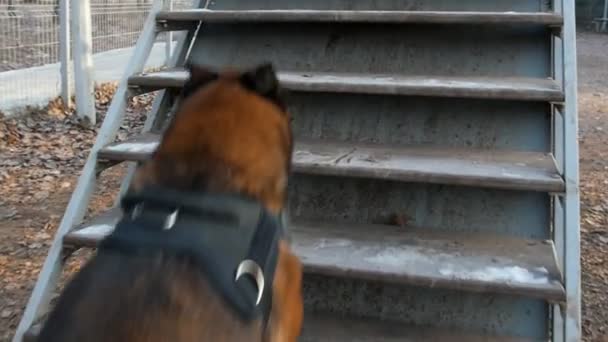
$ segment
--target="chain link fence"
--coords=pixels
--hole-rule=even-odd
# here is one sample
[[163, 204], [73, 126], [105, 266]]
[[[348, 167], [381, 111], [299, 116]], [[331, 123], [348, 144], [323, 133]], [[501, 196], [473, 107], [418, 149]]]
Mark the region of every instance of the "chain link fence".
[[[44, 105], [49, 99], [59, 95], [61, 88], [59, 37], [60, 31], [59, 5], [58, 0], [0, 0], [0, 111], [9, 111], [29, 105]], [[120, 75], [130, 55], [130, 49], [136, 42], [154, 0], [91, 0], [91, 18], [95, 72], [99, 77], [98, 81], [106, 81], [115, 74]], [[187, 8], [192, 4], [192, 0], [173, 0], [173, 9]], [[164, 53], [164, 46], [154, 49], [154, 53]], [[159, 45], [165, 41], [164, 33], [158, 36]]]

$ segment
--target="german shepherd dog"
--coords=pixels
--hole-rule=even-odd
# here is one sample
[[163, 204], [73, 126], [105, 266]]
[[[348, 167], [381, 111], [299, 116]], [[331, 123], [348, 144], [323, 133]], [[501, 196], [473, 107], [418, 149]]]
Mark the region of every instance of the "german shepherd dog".
[[[189, 64], [190, 77], [182, 91], [180, 105], [153, 156], [138, 168], [123, 203], [123, 216], [113, 235], [102, 242], [97, 253], [67, 285], [41, 331], [38, 341], [84, 342], [135, 341], [250, 341], [293, 342], [300, 335], [303, 318], [302, 287], [302, 267], [284, 235], [274, 240], [263, 237], [270, 236], [285, 205], [293, 142], [289, 116], [280, 96], [282, 92], [272, 65], [267, 63], [245, 71], [217, 71], [198, 65]], [[273, 272], [260, 271], [259, 263], [249, 263], [245, 275], [248, 292], [236, 287], [235, 267], [244, 254], [241, 247], [256, 244], [250, 241], [263, 241], [252, 255], [271, 255], [260, 260]], [[195, 208], [182, 216], [171, 210], [162, 212], [173, 201], [180, 207]], [[149, 229], [145, 226], [161, 226], [165, 229], [174, 225], [182, 230], [182, 235]], [[235, 207], [246, 207], [255, 219], [242, 219]], [[258, 276], [272, 275], [263, 291]], [[252, 229], [257, 225], [270, 227], [261, 235]], [[240, 221], [245, 228], [229, 234], [231, 224], [238, 226]], [[257, 217], [267, 217], [266, 223], [259, 224]], [[144, 200], [143, 210], [135, 204]], [[259, 309], [265, 301], [267, 310]]]

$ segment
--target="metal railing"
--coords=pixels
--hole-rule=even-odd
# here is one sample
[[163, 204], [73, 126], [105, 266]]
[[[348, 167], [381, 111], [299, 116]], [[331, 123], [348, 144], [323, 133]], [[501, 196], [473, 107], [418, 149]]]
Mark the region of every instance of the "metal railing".
[[603, 9], [603, 16], [600, 18], [595, 19], [595, 21], [597, 25], [596, 30], [602, 32], [607, 32], [608, 30], [608, 0], [604, 0]]
[[6, 4], [5, 0], [0, 6], [0, 94], [0, 110], [9, 107], [16, 107], [37, 104], [40, 94], [53, 94], [58, 95], [60, 90], [60, 74], [51, 72], [40, 72], [46, 70], [40, 66], [55, 64], [59, 62], [59, 17], [53, 5], [21, 4]]

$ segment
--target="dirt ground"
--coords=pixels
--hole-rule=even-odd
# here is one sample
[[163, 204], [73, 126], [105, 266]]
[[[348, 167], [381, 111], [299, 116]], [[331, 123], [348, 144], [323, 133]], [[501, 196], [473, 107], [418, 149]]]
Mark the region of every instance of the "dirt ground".
[[581, 198], [582, 270], [583, 302], [583, 331], [587, 341], [608, 341], [608, 142], [608, 34], [579, 34], [578, 41], [579, 100], [579, 125], [580, 171], [581, 183], [580, 192]]
[[[97, 129], [84, 129], [77, 125], [72, 117], [53, 107], [14, 119], [0, 118], [0, 341], [9, 341], [13, 334], [47, 251], [95, 135]], [[578, 40], [579, 62], [579, 87], [581, 198], [583, 314], [583, 330], [586, 341], [608, 341], [608, 208], [608, 59], [608, 35], [581, 33]], [[111, 206], [125, 167], [114, 167], [103, 174], [89, 214], [93, 214]], [[118, 138], [124, 139], [134, 128], [141, 127], [152, 96], [138, 98], [131, 104], [126, 122], [122, 127]], [[112, 91], [111, 87], [98, 91], [99, 123], [107, 107]], [[72, 269], [78, 265], [73, 263], [67, 269]]]

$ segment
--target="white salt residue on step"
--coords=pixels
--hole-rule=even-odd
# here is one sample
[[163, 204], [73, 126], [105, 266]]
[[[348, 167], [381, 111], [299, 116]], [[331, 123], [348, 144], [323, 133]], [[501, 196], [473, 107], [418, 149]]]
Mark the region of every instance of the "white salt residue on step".
[[144, 73], [141, 75], [157, 78], [162, 78], [181, 79], [185, 79], [189, 77], [189, 72], [184, 70], [168, 70], [164, 71], [157, 71], [149, 73]]
[[195, 12], [193, 13], [200, 12], [217, 12], [212, 10], [211, 10], [207, 8], [196, 8], [192, 9], [181, 9], [180, 12]]
[[370, 256], [364, 258], [364, 261], [374, 264], [395, 267], [402, 267], [408, 265], [415, 265], [425, 267], [424, 265], [432, 266], [443, 260], [449, 260], [454, 257], [454, 256], [431, 249], [424, 249], [417, 247], [399, 248], [391, 247], [382, 250]]
[[520, 283], [540, 285], [549, 283], [548, 272], [546, 268], [542, 267], [538, 267], [533, 269], [529, 269], [518, 266], [506, 266], [502, 267], [498, 266], [489, 266], [481, 269], [467, 270], [460, 267], [457, 266], [448, 268], [446, 266], [439, 271], [441, 275], [454, 278], [454, 279], [471, 280], [485, 282], [497, 282]]
[[517, 91], [526, 90], [546, 91], [551, 89], [552, 82], [530, 82], [525, 79], [517, 78], [493, 78], [471, 77], [451, 77], [433, 78], [418, 76], [367, 75], [340, 73], [331, 74], [329, 73], [305, 73], [283, 72], [278, 75], [280, 82], [284, 82], [287, 84], [298, 84], [302, 83], [311, 84], [351, 86], [372, 86], [377, 87], [384, 86], [392, 89], [421, 88], [450, 89], [467, 89], [480, 91], [487, 90], [513, 90]]
[[352, 241], [344, 239], [330, 239], [322, 238], [312, 247], [315, 249], [333, 248], [342, 247], [348, 247], [352, 245]]
[[105, 224], [99, 224], [97, 225], [92, 225], [80, 230], [74, 232], [73, 235], [81, 236], [83, 237], [104, 236], [108, 235], [114, 228], [114, 226], [113, 225]]
[[393, 76], [383, 75], [368, 76], [352, 74], [337, 74], [315, 73], [305, 73], [283, 72], [279, 72], [278, 77], [280, 82], [301, 82], [314, 84], [315, 83], [321, 83], [351, 85], [358, 85], [362, 84], [367, 85], [391, 84], [401, 81]]
[[527, 176], [509, 171], [502, 170], [501, 173], [501, 174], [503, 177], [507, 177], [519, 179], [525, 179], [530, 178]]
[[311, 164], [325, 163], [329, 163], [335, 160], [336, 158], [335, 154], [330, 154], [314, 153], [310, 151], [306, 150], [297, 150], [298, 147], [296, 145], [296, 151], [294, 151], [294, 158], [293, 156], [295, 162]]
[[156, 148], [158, 146], [158, 142], [133, 142], [129, 143], [122, 143], [106, 147], [105, 150], [113, 151], [118, 152], [153, 152]]
[[442, 276], [460, 280], [496, 283], [500, 282], [529, 284], [540, 285], [550, 283], [548, 270], [544, 267], [526, 268], [515, 265], [502, 265], [483, 266], [491, 263], [487, 257], [471, 257], [464, 256], [459, 253], [446, 253], [436, 249], [416, 247], [400, 248], [392, 247], [372, 252], [368, 251], [363, 253], [362, 259], [366, 262], [387, 268], [406, 269], [411, 268], [412, 272], [432, 275], [438, 273]]

